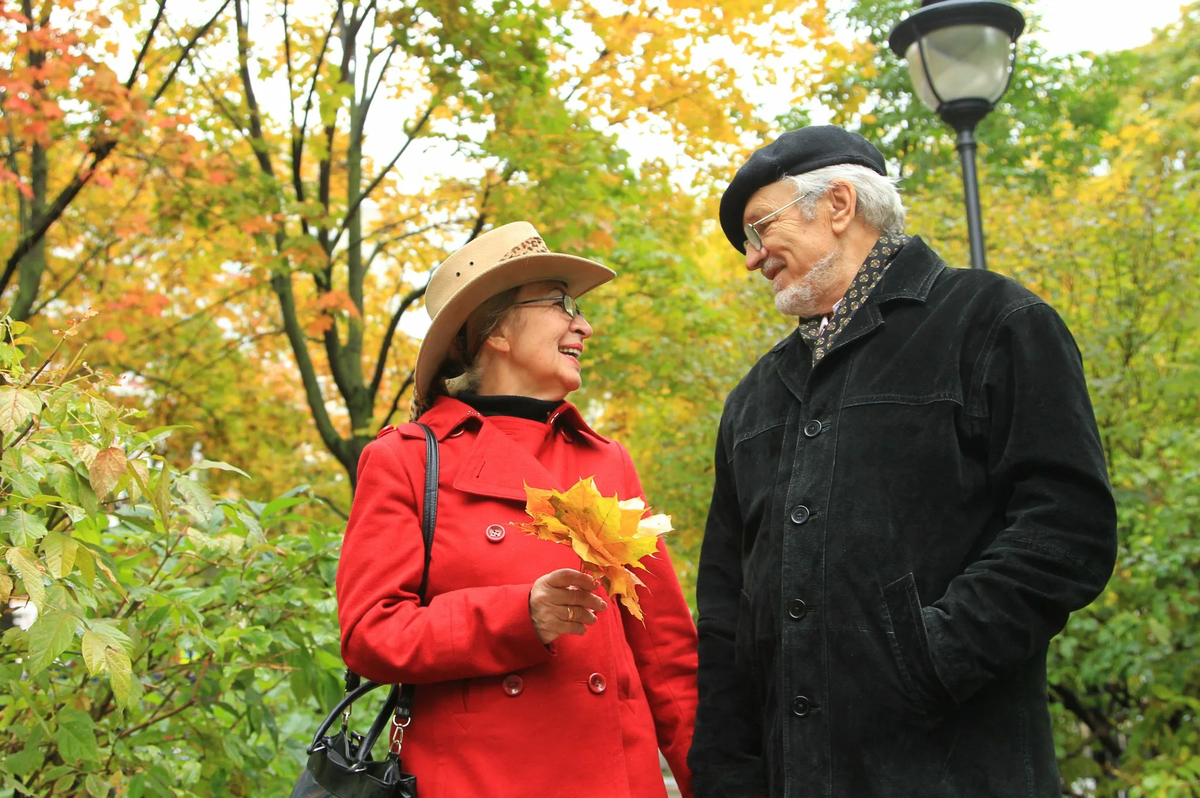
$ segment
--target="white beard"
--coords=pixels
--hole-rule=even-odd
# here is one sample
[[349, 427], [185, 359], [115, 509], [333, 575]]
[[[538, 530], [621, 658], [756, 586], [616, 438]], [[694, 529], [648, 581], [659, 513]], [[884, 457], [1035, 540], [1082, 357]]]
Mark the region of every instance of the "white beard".
[[839, 248], [835, 248], [817, 261], [808, 272], [775, 294], [774, 300], [777, 310], [784, 315], [803, 317], [815, 316], [823, 312], [821, 305], [822, 297], [836, 273], [841, 253]]

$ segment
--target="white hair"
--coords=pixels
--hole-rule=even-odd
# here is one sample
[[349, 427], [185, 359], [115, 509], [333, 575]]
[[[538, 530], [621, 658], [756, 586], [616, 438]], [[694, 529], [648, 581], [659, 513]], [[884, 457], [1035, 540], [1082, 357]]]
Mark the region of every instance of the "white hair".
[[845, 182], [853, 186], [857, 195], [856, 216], [860, 216], [868, 226], [883, 233], [903, 234], [904, 230], [905, 209], [897, 186], [898, 179], [881, 175], [867, 167], [851, 164], [837, 164], [798, 175], [782, 178], [792, 184], [798, 198], [804, 198], [798, 206], [809, 221], [815, 217], [817, 201], [826, 194], [833, 182]]

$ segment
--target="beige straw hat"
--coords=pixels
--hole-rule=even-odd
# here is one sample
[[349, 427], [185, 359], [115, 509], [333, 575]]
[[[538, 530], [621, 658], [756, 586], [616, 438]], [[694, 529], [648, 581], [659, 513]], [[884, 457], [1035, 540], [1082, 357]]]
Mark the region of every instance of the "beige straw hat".
[[426, 307], [432, 321], [419, 349], [415, 372], [416, 405], [426, 405], [432, 381], [446, 356], [451, 343], [472, 312], [493, 296], [511, 288], [529, 283], [552, 280], [565, 282], [567, 294], [576, 298], [613, 278], [615, 274], [611, 269], [580, 257], [551, 252], [531, 223], [522, 221], [503, 225], [479, 236], [444, 260], [432, 273], [425, 296]]

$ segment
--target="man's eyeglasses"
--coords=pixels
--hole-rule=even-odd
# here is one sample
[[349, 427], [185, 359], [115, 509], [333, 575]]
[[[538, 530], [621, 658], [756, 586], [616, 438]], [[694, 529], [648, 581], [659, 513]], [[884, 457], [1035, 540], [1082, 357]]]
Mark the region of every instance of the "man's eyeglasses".
[[775, 211], [763, 217], [752, 223], [746, 223], [742, 226], [746, 237], [746, 243], [757, 250], [762, 248], [762, 242], [760, 233], [756, 226], [760, 225], [776, 216], [788, 208], [800, 202], [805, 197], [801, 196], [786, 204]]
[[511, 306], [515, 306], [528, 305], [537, 303], [550, 302], [557, 303], [566, 314], [572, 319], [583, 314], [578, 304], [574, 298], [568, 295], [563, 294], [554, 296], [544, 297], [516, 302], [512, 302]]

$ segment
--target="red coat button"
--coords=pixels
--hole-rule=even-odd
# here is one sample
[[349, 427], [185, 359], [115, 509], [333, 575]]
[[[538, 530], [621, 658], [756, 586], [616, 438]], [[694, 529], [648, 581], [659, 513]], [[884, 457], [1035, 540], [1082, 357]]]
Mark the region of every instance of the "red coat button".
[[606, 691], [606, 679], [601, 673], [592, 673], [588, 680], [588, 687], [591, 692], [598, 695]]
[[489, 541], [493, 543], [498, 543], [504, 539], [506, 532], [503, 526], [494, 523], [486, 528], [485, 533]]
[[513, 697], [520, 695], [523, 691], [523, 681], [522, 677], [516, 674], [510, 674], [503, 680], [503, 688], [506, 694]]

